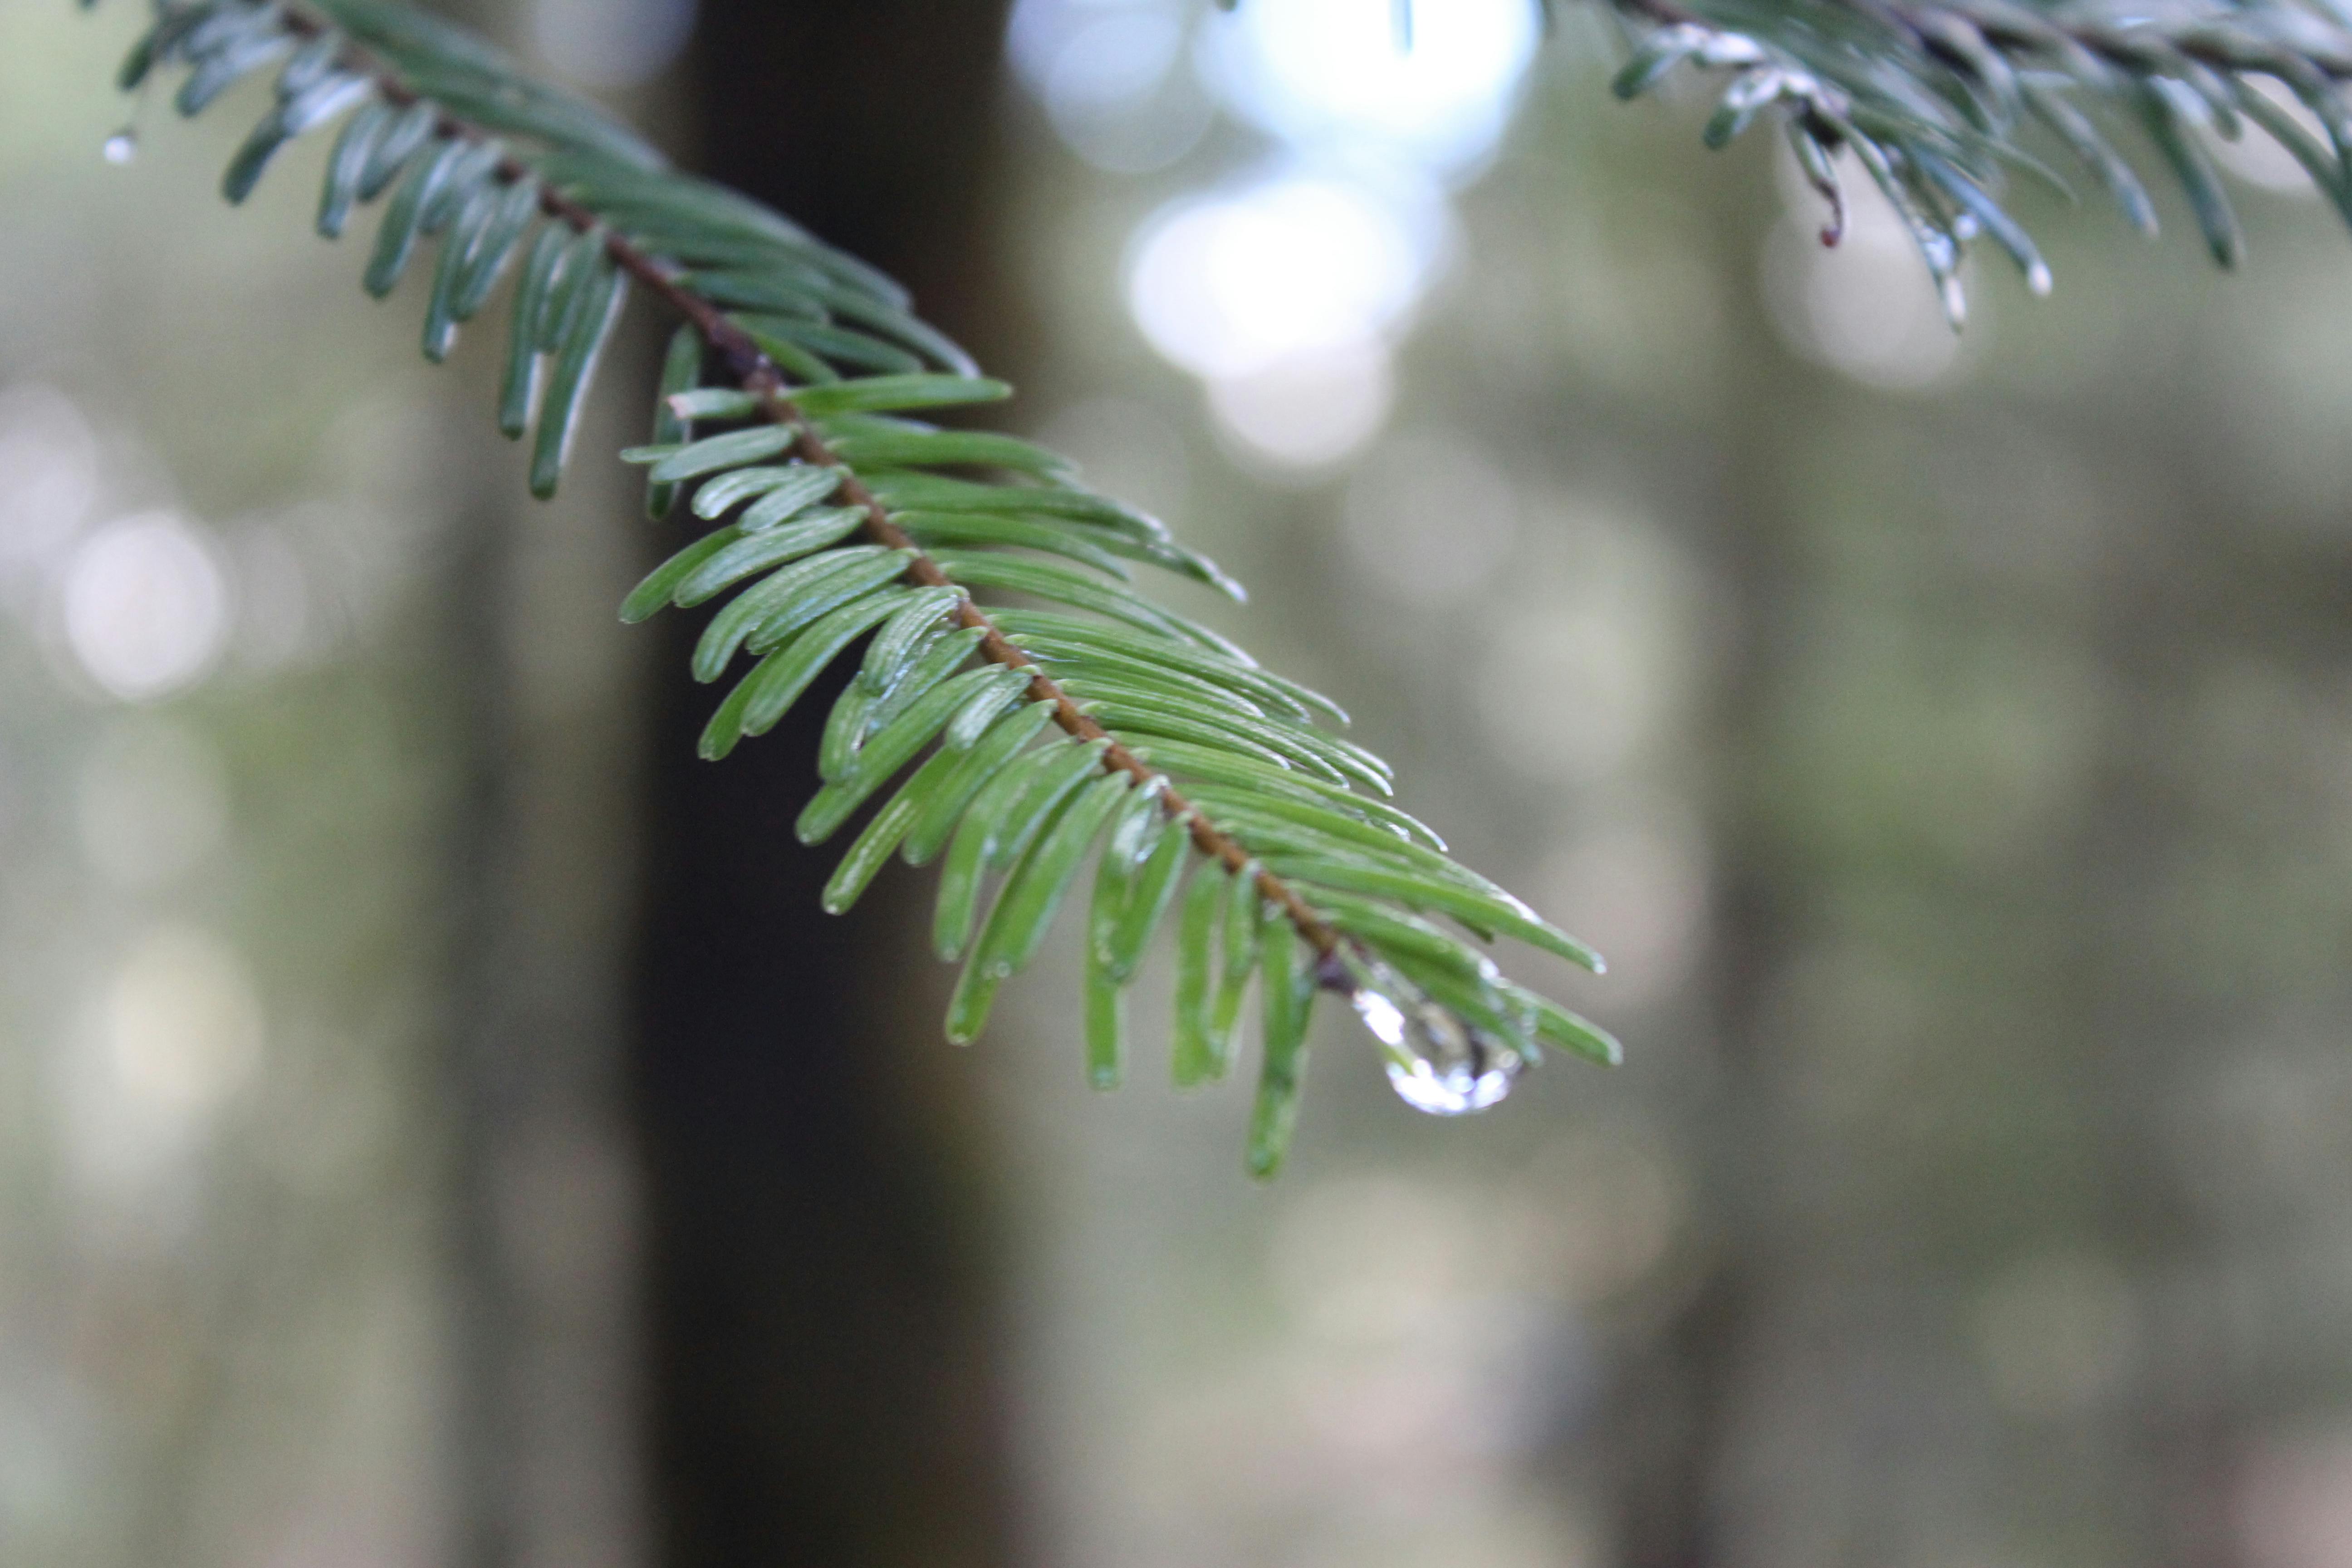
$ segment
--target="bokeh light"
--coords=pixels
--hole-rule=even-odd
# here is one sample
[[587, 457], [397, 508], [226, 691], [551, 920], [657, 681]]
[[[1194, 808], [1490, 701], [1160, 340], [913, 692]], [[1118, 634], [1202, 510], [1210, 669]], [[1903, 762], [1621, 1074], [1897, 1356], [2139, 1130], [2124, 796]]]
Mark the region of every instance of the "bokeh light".
[[1203, 34], [1202, 64], [1223, 103], [1294, 148], [1329, 144], [1378, 149], [1378, 156], [1457, 180], [1476, 171], [1497, 145], [1538, 40], [1536, 8], [1526, 0], [1446, 0], [1414, 6], [1410, 41], [1400, 37], [1391, 5], [1358, 0], [1253, 0], [1228, 24]]
[[1192, 8], [1178, 0], [1019, 0], [1010, 16], [1008, 44], [1010, 58], [1065, 143], [1085, 161], [1112, 173], [1137, 174], [1167, 166], [1192, 152], [1212, 122], [1214, 105], [1190, 66], [1188, 45]]
[[77, 546], [67, 566], [58, 595], [66, 640], [84, 670], [103, 689], [128, 701], [163, 696], [200, 679], [218, 658], [229, 630], [228, 586], [209, 540], [175, 513], [158, 511], [128, 516], [96, 529]]
[[1271, 464], [1271, 477], [1312, 476], [1354, 455], [1381, 429], [1394, 397], [1394, 369], [1386, 345], [1374, 340], [1357, 341], [1287, 354], [1261, 369], [1237, 375], [1213, 378], [1206, 385], [1208, 407], [1229, 447], [1246, 466], [1262, 469]]
[[1840, 154], [1839, 165], [1846, 204], [1845, 231], [1834, 247], [1821, 242], [1825, 206], [1798, 174], [1793, 157], [1783, 149], [1775, 153], [1784, 215], [1765, 239], [1761, 263], [1763, 297], [1769, 319], [1786, 344], [1802, 357], [1880, 390], [1916, 391], [1956, 380], [1965, 372], [1991, 330], [1991, 308], [1974, 261], [1965, 265], [1971, 320], [1965, 333], [1955, 333], [1902, 218], [1850, 154]]
[[262, 1006], [244, 956], [219, 934], [192, 923], [168, 922], [152, 927], [131, 942], [96, 994], [87, 1040], [68, 1062], [68, 1124], [73, 1130], [75, 1163], [93, 1189], [116, 1198], [156, 1197], [173, 1206], [186, 1194], [153, 1188], [169, 1181], [199, 1149], [215, 1119], [261, 1065], [265, 1029]]
[[1412, 303], [1430, 262], [1422, 238], [1391, 206], [1368, 198], [1360, 188], [1330, 180], [1292, 177], [1249, 185], [1231, 194], [1190, 200], [1158, 213], [1139, 236], [1129, 287], [1129, 306], [1147, 338], [1170, 360], [1210, 379], [1258, 372], [1288, 356], [1376, 342], [1395, 327]]
[[1521, 0], [1467, 0], [1418, 8], [1409, 46], [1387, 6], [1357, 0], [1268, 0], [1210, 19], [1173, 0], [1020, 0], [1007, 33], [1010, 59], [1066, 146], [1100, 169], [1131, 173], [1173, 164], [1201, 142], [1213, 102], [1274, 144], [1243, 174], [1167, 201], [1139, 226], [1129, 268], [1128, 304], [1140, 331], [1165, 358], [1202, 378], [1208, 414], [1232, 457], [1265, 477], [1318, 476], [1360, 452], [1385, 425], [1393, 396], [1392, 350], [1444, 264], [1454, 236], [1447, 193], [1483, 171], [1499, 142], [1538, 40], [1533, 8]]
[[79, 527], [97, 496], [100, 455], [97, 437], [74, 404], [57, 389], [35, 381], [0, 387], [0, 570], [39, 559]]
[[1256, 180], [1227, 191], [1178, 201], [1152, 216], [1139, 234], [1129, 271], [1128, 299], [1139, 328], [1164, 356], [1203, 378], [1220, 427], [1249, 451], [1290, 467], [1316, 468], [1349, 456], [1378, 430], [1389, 408], [1390, 349], [1442, 258], [1447, 228], [1443, 209], [1363, 181], [1295, 173]]

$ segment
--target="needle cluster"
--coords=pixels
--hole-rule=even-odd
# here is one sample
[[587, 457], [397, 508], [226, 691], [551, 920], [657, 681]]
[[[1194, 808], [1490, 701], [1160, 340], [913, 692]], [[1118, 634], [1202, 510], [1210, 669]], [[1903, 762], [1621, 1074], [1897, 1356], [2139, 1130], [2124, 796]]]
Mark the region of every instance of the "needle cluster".
[[1032, 960], [1087, 872], [1085, 1017], [1090, 1077], [1107, 1088], [1123, 1074], [1125, 993], [1160, 928], [1176, 916], [1173, 1073], [1181, 1083], [1224, 1076], [1255, 987], [1262, 1048], [1247, 1163], [1271, 1174], [1290, 1142], [1314, 997], [1338, 991], [1368, 1017], [1409, 1018], [1471, 1062], [1533, 1062], [1547, 1045], [1606, 1062], [1619, 1051], [1604, 1032], [1502, 975], [1485, 948], [1506, 935], [1599, 969], [1595, 954], [1447, 854], [1439, 837], [1393, 804], [1388, 765], [1339, 731], [1347, 715], [1140, 585], [1140, 572], [1240, 599], [1239, 585], [1152, 517], [1087, 488], [1066, 459], [1020, 439], [924, 417], [1010, 395], [914, 310], [898, 284], [739, 193], [684, 173], [603, 111], [538, 83], [473, 35], [394, 0], [183, 0], [163, 4], [121, 71], [122, 87], [178, 68], [177, 105], [193, 116], [246, 77], [274, 70], [275, 92], [223, 179], [229, 200], [243, 201], [286, 142], [333, 131], [316, 225], [331, 239], [380, 202], [363, 284], [378, 298], [428, 271], [422, 349], [437, 362], [500, 291], [508, 291], [499, 426], [530, 447], [530, 489], [551, 496], [565, 472], [583, 402], [633, 292], [677, 319], [654, 399], [652, 441], [621, 456], [646, 468], [648, 511], [694, 535], [626, 599], [623, 619], [709, 606], [693, 673], [724, 689], [700, 741], [713, 761], [772, 728], [836, 661], [858, 666], [827, 715], [814, 792], [793, 826], [810, 845], [855, 830], [823, 899], [845, 910], [891, 858], [940, 865], [934, 945], [962, 966], [946, 1021], [951, 1041], [975, 1038], [1003, 983]]

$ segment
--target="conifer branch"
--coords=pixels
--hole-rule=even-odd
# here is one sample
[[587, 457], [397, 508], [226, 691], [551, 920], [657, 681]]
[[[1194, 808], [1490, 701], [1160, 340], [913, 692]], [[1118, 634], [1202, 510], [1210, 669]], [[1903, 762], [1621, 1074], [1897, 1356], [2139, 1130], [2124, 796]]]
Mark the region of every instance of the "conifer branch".
[[[1086, 489], [1065, 460], [1013, 437], [919, 423], [906, 412], [995, 400], [1011, 391], [912, 312], [898, 285], [740, 195], [671, 170], [654, 150], [592, 107], [535, 84], [479, 39], [392, 0], [164, 0], [121, 75], [130, 88], [164, 63], [188, 67], [176, 102], [193, 115], [240, 77], [283, 61], [274, 103], [228, 166], [224, 193], [241, 202], [285, 142], [341, 119], [317, 226], [337, 237], [358, 205], [386, 196], [364, 281], [388, 295], [427, 239], [438, 243], [423, 347], [437, 361], [518, 260], [499, 423], [532, 444], [531, 489], [553, 493], [589, 384], [633, 282], [685, 318], [666, 355], [652, 444], [622, 455], [648, 466], [648, 509], [659, 519], [685, 508], [717, 527], [656, 569], [623, 605], [625, 621], [730, 596], [696, 645], [696, 677], [716, 681], [744, 651], [759, 659], [714, 711], [700, 747], [713, 760], [774, 725], [824, 668], [863, 643], [862, 668], [833, 705], [798, 837], [817, 843], [872, 809], [824, 892], [827, 910], [846, 909], [894, 852], [914, 865], [942, 858], [934, 945], [964, 966], [948, 1012], [950, 1040], [977, 1035], [1001, 982], [1030, 961], [1085, 861], [1095, 860], [1085, 1010], [1090, 1077], [1107, 1088], [1121, 1075], [1121, 996], [1154, 932], [1180, 900], [1173, 1072], [1181, 1084], [1223, 1076], [1246, 990], [1256, 984], [1265, 1022], [1248, 1164], [1262, 1175], [1280, 1164], [1296, 1113], [1309, 1002], [1319, 989], [1342, 994], [1373, 1031], [1398, 1091], [1419, 1108], [1450, 1114], [1490, 1105], [1546, 1044], [1607, 1063], [1620, 1053], [1606, 1033], [1503, 976], [1477, 944], [1507, 934], [1598, 970], [1598, 956], [1446, 855], [1435, 834], [1390, 804], [1387, 765], [1314, 721], [1346, 718], [1330, 700], [1267, 671], [1233, 643], [1127, 587], [1138, 562], [1240, 595], [1237, 585], [1151, 518]], [[982, 608], [972, 590], [1013, 590], [1055, 609]]]
[[1765, 118], [1778, 119], [1809, 183], [1831, 203], [1830, 244], [1842, 227], [1839, 155], [1848, 152], [1905, 223], [1958, 328], [1966, 313], [1958, 270], [1969, 243], [1982, 236], [2009, 254], [2036, 294], [2048, 292], [2052, 275], [2031, 237], [2004, 205], [2009, 175], [2022, 172], [2073, 196], [2040, 147], [2091, 174], [2137, 228], [2153, 235], [2158, 220], [2142, 182], [2101, 121], [2111, 116], [2136, 127], [2178, 184], [2216, 261], [2227, 268], [2242, 259], [2243, 237], [2204, 138], [2237, 141], [2250, 124], [2290, 153], [2347, 220], [2352, 222], [2352, 115], [2342, 89], [2352, 77], [2352, 16], [2332, 1], [2307, 6], [2290, 0], [2173, 0], [2152, 7], [2106, 0], [2067, 5], [2033, 0], [1601, 0], [1643, 32], [1614, 84], [1620, 97], [1640, 96], [1684, 65], [1728, 76], [1704, 139], [1720, 148]]
[[[1185, 825], [1200, 851], [1224, 865], [1233, 875], [1249, 875], [1264, 897], [1282, 908], [1323, 961], [1317, 968], [1318, 985], [1353, 997], [1359, 984], [1340, 958], [1345, 942], [1286, 882], [1258, 868], [1243, 845], [1218, 829], [1179, 792], [1167, 774], [1151, 769], [1088, 715], [968, 597], [957, 605], [958, 624], [983, 633], [976, 650], [980, 656], [1006, 668], [1029, 672], [1028, 696], [1055, 704], [1054, 722], [1076, 740], [1105, 742], [1101, 762], [1105, 771], [1128, 773], [1141, 786], [1158, 785], [1160, 805], [1166, 816]], [[752, 347], [757, 359], [742, 374], [744, 385], [760, 396], [763, 415], [796, 432], [795, 448], [803, 462], [821, 467], [846, 467], [788, 397], [779, 371]], [[867, 533], [889, 549], [911, 552], [906, 578], [928, 586], [954, 587], [952, 580], [890, 518], [883, 504], [852, 472], [843, 482], [842, 493], [866, 512]], [[698, 319], [707, 340], [733, 358], [732, 346]], [[719, 329], [731, 329], [720, 317]]]
[[[1329, 927], [1286, 882], [1256, 867], [1247, 850], [1199, 813], [1163, 773], [1151, 769], [1095, 721], [967, 596], [957, 607], [959, 624], [982, 632], [977, 656], [1005, 668], [1031, 672], [1027, 691], [1034, 700], [1053, 702], [1055, 725], [1076, 740], [1105, 742], [1100, 763], [1106, 771], [1128, 773], [1140, 785], [1158, 785], [1160, 805], [1167, 816], [1184, 823], [1199, 849], [1238, 875], [1251, 875], [1263, 896], [1282, 909], [1318, 953], [1317, 984], [1352, 999], [1360, 984], [1342, 958], [1343, 945], [1362, 953]], [[879, 544], [908, 556], [904, 580], [929, 587], [953, 587], [950, 578], [889, 517], [888, 512], [793, 404], [782, 372], [748, 333], [698, 295], [678, 286], [670, 272], [617, 232], [606, 232], [603, 244], [613, 262], [691, 325], [707, 345], [724, 358], [742, 386], [758, 396], [762, 416], [794, 432], [794, 450], [804, 464], [844, 470], [841, 494], [866, 512], [865, 531]], [[335, 64], [370, 81], [383, 101], [404, 108], [421, 101], [405, 81], [361, 47], [346, 42], [336, 52]], [[601, 226], [594, 214], [548, 187], [540, 195], [540, 210], [584, 235]], [[280, 6], [286, 31], [308, 40], [331, 35], [326, 23], [289, 0]], [[492, 142], [481, 126], [443, 112], [435, 121], [439, 136], [479, 145]], [[492, 168], [509, 184], [530, 178], [530, 171], [517, 159], [502, 156]]]

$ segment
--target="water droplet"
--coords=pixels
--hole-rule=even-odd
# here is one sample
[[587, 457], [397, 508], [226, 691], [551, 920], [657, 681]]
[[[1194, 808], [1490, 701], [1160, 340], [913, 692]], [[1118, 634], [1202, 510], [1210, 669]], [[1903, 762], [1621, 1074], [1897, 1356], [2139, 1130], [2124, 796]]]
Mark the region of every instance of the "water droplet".
[[2046, 264], [2037, 259], [2032, 264], [2027, 276], [2027, 283], [2030, 290], [2035, 297], [2047, 297], [2053, 291], [2053, 280], [2052, 271]]
[[139, 145], [136, 132], [128, 126], [111, 134], [103, 144], [102, 153], [108, 163], [118, 165], [129, 164], [136, 158]]
[[1760, 61], [1764, 57], [1762, 47], [1752, 39], [1738, 34], [1715, 34], [1706, 36], [1706, 40], [1699, 48], [1700, 63], [1717, 68], [1750, 65]]
[[1399, 983], [1391, 994], [1372, 984], [1360, 984], [1351, 998], [1359, 1016], [1383, 1047], [1384, 1065], [1393, 1089], [1409, 1106], [1432, 1115], [1454, 1116], [1485, 1110], [1505, 1098], [1524, 1064], [1516, 1051], [1469, 1026], [1449, 1011], [1416, 995], [1409, 984]]
[[1953, 331], [1958, 331], [1964, 327], [1967, 315], [1967, 300], [1961, 285], [1957, 276], [1947, 276], [1940, 279], [1938, 291], [1941, 303], [1948, 322]]

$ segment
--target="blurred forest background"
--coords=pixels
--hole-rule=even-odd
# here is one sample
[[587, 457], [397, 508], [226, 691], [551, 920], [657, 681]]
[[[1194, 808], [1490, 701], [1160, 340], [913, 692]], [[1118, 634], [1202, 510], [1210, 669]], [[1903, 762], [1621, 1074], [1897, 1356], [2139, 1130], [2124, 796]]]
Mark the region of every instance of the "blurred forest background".
[[[355, 249], [306, 237], [313, 147], [234, 213], [215, 195], [236, 115], [186, 127], [150, 102], [127, 167], [100, 158], [128, 107], [107, 86], [144, 7], [0, 0], [0, 1563], [54, 1568], [701, 1568], [766, 1561], [829, 1568], [2347, 1568], [2352, 1534], [2352, 240], [2263, 149], [2234, 149], [2253, 247], [2242, 277], [2213, 275], [2177, 207], [2160, 245], [2029, 196], [2060, 282], [2045, 304], [1989, 268], [1958, 342], [1884, 213], [1837, 248], [1768, 138], [1704, 154], [1696, 99], [1617, 107], [1601, 31], [1577, 5], [1546, 44], [1522, 0], [1425, 3], [1407, 57], [1379, 0], [473, 0], [465, 17], [646, 124], [667, 146], [906, 278], [933, 317], [1023, 387], [1011, 417], [1235, 569], [1256, 596], [1222, 619], [1266, 660], [1337, 695], [1455, 848], [1611, 955], [1610, 979], [1526, 971], [1629, 1041], [1622, 1072], [1551, 1064], [1486, 1117], [1436, 1122], [1399, 1104], [1344, 1010], [1325, 1006], [1299, 1147], [1270, 1188], [1241, 1173], [1246, 1089], [1084, 1088], [1069, 952], [1019, 985], [974, 1049], [945, 1047], [919, 874], [833, 921], [786, 825], [814, 782], [806, 731], [700, 765], [679, 626], [625, 632], [614, 606], [665, 544], [616, 467], [593, 459], [543, 508], [491, 429], [483, 344], [434, 373], [414, 353], [415, 310], [363, 300]], [[648, 374], [607, 376], [587, 453], [637, 438]]]

